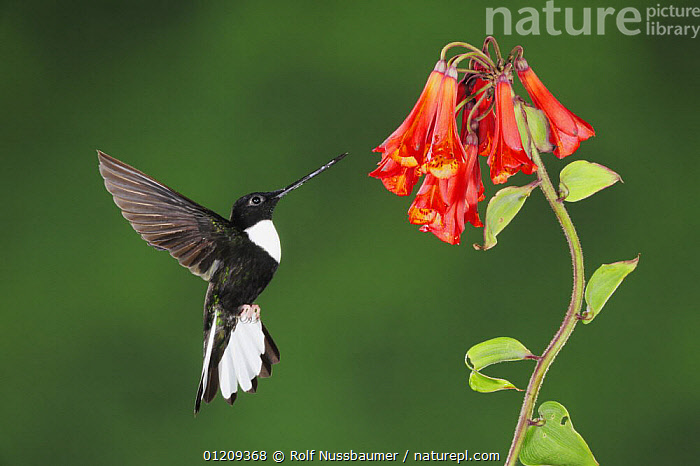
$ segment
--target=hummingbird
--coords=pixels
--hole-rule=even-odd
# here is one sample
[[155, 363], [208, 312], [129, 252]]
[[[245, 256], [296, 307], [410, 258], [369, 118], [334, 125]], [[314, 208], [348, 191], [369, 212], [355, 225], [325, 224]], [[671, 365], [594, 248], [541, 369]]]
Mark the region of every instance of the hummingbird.
[[234, 203], [228, 220], [195, 202], [133, 167], [98, 150], [99, 169], [106, 187], [124, 216], [147, 243], [159, 250], [166, 250], [183, 266], [209, 283], [204, 304], [204, 327], [203, 364], [193, 412], [198, 413], [202, 402], [212, 402], [220, 388], [223, 398], [230, 404], [234, 403], [238, 390], [255, 393], [258, 378], [270, 377], [274, 365], [280, 361], [279, 350], [260, 318], [260, 308], [253, 303], [271, 280], [281, 260], [281, 243], [271, 217], [279, 200], [292, 191], [344, 158], [348, 153], [342, 154], [283, 189], [265, 192], [255, 192], [242, 196]]

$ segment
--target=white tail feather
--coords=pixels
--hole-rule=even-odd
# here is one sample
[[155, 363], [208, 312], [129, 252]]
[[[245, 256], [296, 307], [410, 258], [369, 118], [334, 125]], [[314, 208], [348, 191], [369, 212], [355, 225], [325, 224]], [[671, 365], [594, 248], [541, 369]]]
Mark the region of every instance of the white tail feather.
[[250, 391], [253, 387], [252, 380], [260, 374], [262, 367], [262, 357], [265, 347], [265, 338], [260, 320], [256, 319], [252, 321], [239, 318], [219, 364], [219, 375], [222, 394], [225, 398], [230, 398], [232, 394], [237, 392], [237, 386], [240, 386], [243, 391]]
[[214, 337], [216, 333], [216, 325], [218, 316], [218, 312], [216, 310], [214, 316], [207, 340], [202, 372], [202, 378], [203, 382], [202, 393], [206, 393], [208, 382], [209, 376], [208, 372], [213, 348]]
[[[232, 371], [232, 367], [233, 367], [231, 363], [223, 363], [223, 361], [230, 358], [230, 353], [225, 352], [219, 365], [219, 369], [220, 373], [219, 375], [221, 391], [224, 398], [228, 399], [237, 392], [237, 386], [235, 382], [235, 375]], [[233, 378], [234, 383], [231, 382]]]

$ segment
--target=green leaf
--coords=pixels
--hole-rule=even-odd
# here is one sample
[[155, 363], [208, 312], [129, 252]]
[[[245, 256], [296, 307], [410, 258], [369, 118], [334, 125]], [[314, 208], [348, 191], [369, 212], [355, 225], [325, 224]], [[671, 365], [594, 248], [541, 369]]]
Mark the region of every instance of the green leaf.
[[506, 337], [498, 337], [477, 344], [471, 347], [468, 351], [465, 358], [465, 362], [470, 369], [478, 371], [489, 365], [501, 362], [537, 358], [524, 345], [514, 338]]
[[622, 180], [619, 174], [602, 165], [582, 160], [578, 160], [567, 165], [560, 173], [559, 198], [570, 202], [575, 202], [588, 197]]
[[533, 139], [534, 146], [540, 152], [550, 152], [555, 148], [550, 142], [550, 127], [546, 115], [542, 111], [519, 100], [516, 100], [515, 107], [515, 112], [516, 122], [521, 136], [521, 140], [524, 148], [528, 148], [528, 133], [525, 125], [527, 124]]
[[472, 390], [482, 393], [488, 393], [508, 389], [514, 389], [522, 392], [508, 380], [488, 377], [476, 371], [472, 371], [469, 378], [469, 385]]
[[479, 370], [492, 364], [508, 361], [512, 361], [528, 359], [538, 359], [524, 345], [517, 340], [509, 337], [498, 337], [477, 344], [471, 347], [467, 352], [465, 359], [465, 363], [472, 371], [469, 378], [469, 385], [474, 391], [486, 393], [507, 389], [514, 389], [520, 391], [517, 387], [507, 380], [498, 378], [493, 378], [480, 373]]
[[588, 283], [585, 290], [585, 299], [587, 304], [587, 308], [584, 316], [583, 323], [588, 324], [594, 319], [604, 306], [610, 297], [616, 290], [627, 275], [636, 269], [639, 259], [639, 254], [635, 259], [607, 264], [601, 265], [594, 273]]
[[529, 184], [521, 187], [507, 187], [498, 191], [490, 201], [487, 207], [486, 214], [484, 232], [484, 245], [473, 244], [475, 249], [488, 250], [497, 244], [496, 236], [509, 224], [522, 207], [525, 201], [535, 187], [539, 184], [538, 179]]
[[540, 417], [545, 421], [543, 425], [533, 425], [528, 427], [519, 457], [520, 461], [527, 466], [597, 466], [598, 464], [584, 439], [574, 430], [571, 418], [565, 407], [556, 402], [549, 401], [542, 404], [538, 410]]

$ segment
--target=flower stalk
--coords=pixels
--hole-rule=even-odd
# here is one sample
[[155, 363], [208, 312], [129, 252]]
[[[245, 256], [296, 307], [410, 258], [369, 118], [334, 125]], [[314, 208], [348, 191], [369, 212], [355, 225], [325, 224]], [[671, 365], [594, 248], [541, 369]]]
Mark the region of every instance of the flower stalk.
[[585, 286], [584, 273], [583, 253], [579, 238], [572, 221], [549, 177], [539, 153], [536, 148], [531, 146], [531, 157], [537, 166], [537, 176], [540, 181], [539, 186], [552, 209], [564, 232], [570, 251], [573, 269], [573, 289], [570, 303], [561, 326], [537, 362], [528, 384], [519, 416], [514, 435], [505, 465], [510, 466], [516, 465], [526, 432], [532, 418], [538, 394], [548, 370], [572, 333], [579, 319], [579, 312], [582, 306]]

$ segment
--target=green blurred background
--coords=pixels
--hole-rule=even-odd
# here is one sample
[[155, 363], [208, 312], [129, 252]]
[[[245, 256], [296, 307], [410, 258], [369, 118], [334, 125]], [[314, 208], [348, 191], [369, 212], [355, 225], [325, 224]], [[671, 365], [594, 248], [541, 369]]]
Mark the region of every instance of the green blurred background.
[[[5, 2], [0, 8], [0, 143], [3, 165], [2, 359], [0, 464], [197, 464], [204, 450], [267, 450], [444, 451], [499, 452], [504, 461], [522, 398], [518, 393], [477, 394], [469, 390], [463, 356], [470, 345], [495, 336], [515, 336], [537, 353], [543, 350], [561, 321], [571, 288], [569, 255], [558, 225], [540, 193], [536, 191], [491, 252], [476, 252], [471, 246], [483, 233], [468, 226], [461, 246], [450, 247], [406, 222], [409, 199], [392, 196], [367, 175], [379, 158], [370, 151], [403, 121], [445, 43], [455, 40], [482, 43], [486, 6], [510, 6], [514, 14], [523, 2], [453, 1], [396, 2], [376, 1], [332, 2]], [[563, 402], [602, 465], [689, 464], [695, 459], [698, 422], [696, 239], [697, 215], [698, 80], [697, 41], [689, 37], [624, 36], [609, 23], [605, 36], [544, 35], [522, 37], [497, 35], [504, 50], [523, 44], [527, 59], [550, 89], [598, 131], [567, 161], [545, 157], [553, 176], [570, 160], [586, 159], [608, 165], [626, 181], [569, 207], [583, 244], [588, 277], [601, 264], [641, 256], [640, 265], [617, 292], [593, 325], [578, 328], [548, 375], [539, 399]], [[284, 200], [274, 218], [284, 245], [284, 261], [258, 303], [283, 356], [271, 379], [262, 380], [257, 394], [241, 396], [233, 408], [218, 398], [193, 419], [192, 406], [201, 366], [201, 311], [206, 284], [177, 265], [167, 254], [147, 247], [118, 212], [97, 173], [96, 148], [128, 162], [225, 216], [239, 194], [284, 186], [342, 151], [352, 154], [339, 165]], [[526, 386], [531, 363], [496, 366], [491, 373]], [[556, 4], [577, 8], [617, 5], [589, 0]], [[518, 174], [512, 183], [522, 185], [533, 178]], [[487, 197], [497, 190], [487, 182]]]

